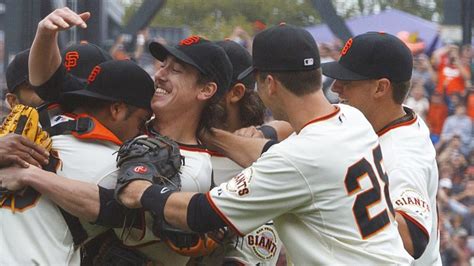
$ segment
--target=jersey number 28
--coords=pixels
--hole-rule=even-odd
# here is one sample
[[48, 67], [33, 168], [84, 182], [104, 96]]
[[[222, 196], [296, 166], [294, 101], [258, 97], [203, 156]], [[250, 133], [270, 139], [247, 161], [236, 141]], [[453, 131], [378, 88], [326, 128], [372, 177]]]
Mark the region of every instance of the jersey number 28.
[[[371, 164], [364, 158], [363, 158], [349, 168], [345, 177], [345, 186], [349, 196], [361, 190], [359, 179], [364, 176], [368, 176], [372, 184], [372, 188], [358, 194], [357, 195], [353, 207], [353, 213], [361, 235], [363, 239], [366, 239], [378, 232], [387, 226], [390, 221], [387, 210], [385, 209], [373, 217], [369, 213], [369, 208], [382, 201], [381, 193], [381, 189], [375, 172]], [[390, 211], [393, 213], [393, 207], [392, 207], [388, 191], [388, 179], [387, 175], [383, 170], [381, 165], [382, 159], [382, 154], [380, 146], [377, 146], [373, 151], [374, 162], [376, 167], [377, 172], [384, 184], [383, 192], [385, 195], [385, 199]]]

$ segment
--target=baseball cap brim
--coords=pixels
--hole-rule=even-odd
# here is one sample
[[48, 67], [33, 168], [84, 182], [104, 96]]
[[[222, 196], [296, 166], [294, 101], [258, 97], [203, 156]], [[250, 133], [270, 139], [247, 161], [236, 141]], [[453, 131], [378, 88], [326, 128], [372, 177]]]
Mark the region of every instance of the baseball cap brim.
[[121, 101], [118, 99], [113, 97], [105, 96], [95, 92], [86, 89], [82, 89], [80, 90], [72, 91], [64, 93], [63, 96], [64, 98], [69, 100], [74, 98], [81, 97], [91, 98], [104, 100], [109, 101]]
[[249, 75], [255, 71], [255, 67], [253, 66], [251, 66], [245, 70], [238, 75], [237, 80], [241, 80], [240, 81], [244, 79]]
[[201, 73], [205, 73], [205, 71], [191, 58], [184, 53], [177, 49], [173, 47], [165, 45], [163, 45], [157, 42], [152, 42], [149, 46], [150, 53], [157, 59], [161, 61], [164, 61], [168, 55], [171, 55], [175, 57], [179, 60], [183, 62], [191, 65], [197, 68]]
[[360, 80], [367, 80], [371, 79], [371, 78], [358, 74], [350, 70], [343, 66], [338, 62], [334, 61], [335, 62], [330, 62], [321, 64], [322, 69], [322, 73], [326, 76], [337, 80], [343, 80], [347, 81]]

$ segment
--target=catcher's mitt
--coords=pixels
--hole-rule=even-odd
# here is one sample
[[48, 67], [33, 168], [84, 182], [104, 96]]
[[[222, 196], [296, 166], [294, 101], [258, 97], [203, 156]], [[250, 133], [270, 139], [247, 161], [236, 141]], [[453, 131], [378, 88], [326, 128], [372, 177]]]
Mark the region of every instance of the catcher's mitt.
[[0, 136], [6, 135], [10, 133], [14, 133], [22, 135], [37, 144], [43, 147], [49, 151], [51, 151], [52, 141], [47, 132], [42, 130], [39, 124], [39, 116], [38, 112], [35, 108], [26, 106], [25, 105], [17, 104], [11, 111], [4, 121], [0, 128]]
[[179, 173], [183, 158], [180, 153], [179, 147], [177, 143], [164, 136], [156, 136], [152, 137], [140, 136], [123, 144], [118, 152], [117, 159], [117, 166], [120, 167], [117, 183], [115, 190], [115, 198], [118, 199], [118, 195], [123, 188], [129, 183], [135, 180], [147, 180], [154, 184], [158, 184], [163, 186], [167, 186], [171, 190], [180, 190], [181, 186], [181, 181]]

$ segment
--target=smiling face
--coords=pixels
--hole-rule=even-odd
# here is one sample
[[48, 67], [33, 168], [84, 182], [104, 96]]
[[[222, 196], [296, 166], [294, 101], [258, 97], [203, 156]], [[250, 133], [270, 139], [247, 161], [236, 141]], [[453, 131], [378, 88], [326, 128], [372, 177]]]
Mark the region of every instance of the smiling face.
[[153, 112], [157, 115], [165, 115], [171, 112], [179, 113], [183, 108], [190, 107], [196, 104], [200, 86], [197, 81], [198, 81], [199, 74], [198, 70], [191, 66], [179, 61], [174, 57], [168, 56], [163, 62], [159, 70], [155, 74], [155, 93], [152, 99], [151, 104]]

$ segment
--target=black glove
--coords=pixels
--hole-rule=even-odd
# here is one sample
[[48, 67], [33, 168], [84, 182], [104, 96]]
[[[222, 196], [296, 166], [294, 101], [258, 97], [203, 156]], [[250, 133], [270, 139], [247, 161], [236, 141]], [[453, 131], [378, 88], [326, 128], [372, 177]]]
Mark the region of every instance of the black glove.
[[183, 161], [178, 144], [166, 137], [162, 136], [146, 137], [148, 136], [139, 136], [123, 144], [118, 152], [117, 159], [117, 166], [120, 167], [117, 183], [115, 190], [115, 197], [119, 202], [118, 197], [121, 190], [129, 183], [136, 180], [146, 180], [154, 184], [158, 184], [163, 186], [167, 186], [170, 190], [180, 190], [181, 186], [181, 180], [179, 175], [179, 171]]

